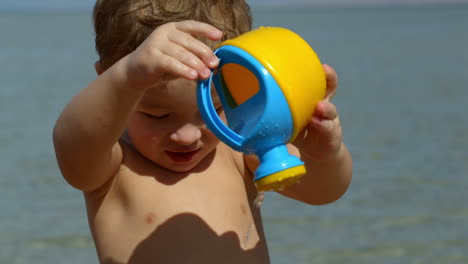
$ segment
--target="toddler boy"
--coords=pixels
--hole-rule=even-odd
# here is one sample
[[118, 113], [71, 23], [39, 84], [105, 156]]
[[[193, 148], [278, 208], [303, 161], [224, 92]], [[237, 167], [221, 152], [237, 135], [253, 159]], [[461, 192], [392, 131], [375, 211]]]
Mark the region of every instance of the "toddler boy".
[[[57, 121], [54, 130], [54, 142], [58, 163], [64, 177], [70, 184], [84, 193], [90, 227], [100, 263], [270, 263], [259, 209], [252, 204], [257, 194], [251, 176], [259, 162], [253, 157], [234, 151], [218, 140], [206, 127], [198, 111], [196, 100], [196, 79], [206, 79], [219, 62], [212, 50], [222, 40], [235, 37], [251, 29], [252, 19], [248, 5], [242, 0], [98, 0], [94, 9], [96, 43], [99, 59], [94, 66], [99, 76], [70, 100]], [[309, 204], [323, 204], [335, 201], [346, 191], [351, 179], [351, 157], [342, 141], [341, 128], [336, 108], [330, 101], [337, 87], [337, 75], [331, 67], [323, 65], [327, 76], [327, 98], [317, 105], [309, 124], [293, 143], [289, 145], [290, 152], [300, 157], [306, 164], [309, 174], [304, 176], [301, 182], [283, 190], [281, 194]], [[223, 110], [219, 101], [215, 99], [216, 108], [223, 117]]]

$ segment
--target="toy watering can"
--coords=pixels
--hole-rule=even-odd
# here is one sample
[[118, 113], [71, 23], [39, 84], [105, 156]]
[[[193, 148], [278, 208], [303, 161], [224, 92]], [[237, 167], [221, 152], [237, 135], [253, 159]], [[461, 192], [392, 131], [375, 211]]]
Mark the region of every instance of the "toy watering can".
[[[221, 62], [208, 79], [199, 81], [197, 89], [197, 100], [201, 115], [207, 126], [219, 139], [232, 148], [246, 154], [256, 154], [261, 163], [254, 173], [254, 181], [259, 191], [277, 190], [296, 182], [306, 173], [305, 165], [298, 157], [289, 154], [285, 144], [294, 140], [311, 118], [316, 104], [324, 98], [326, 90], [325, 74], [319, 59], [311, 47], [297, 34], [284, 28], [262, 27], [219, 44], [215, 52]], [[213, 104], [211, 87], [213, 83], [225, 112], [226, 124], [219, 116]]]

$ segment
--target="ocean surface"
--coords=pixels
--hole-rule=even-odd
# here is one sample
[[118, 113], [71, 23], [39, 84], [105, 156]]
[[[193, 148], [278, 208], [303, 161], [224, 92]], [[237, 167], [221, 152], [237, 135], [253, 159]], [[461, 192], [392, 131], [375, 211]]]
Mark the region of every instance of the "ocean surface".
[[[334, 101], [339, 109], [344, 130], [344, 139], [352, 153], [354, 161], [354, 180], [346, 195], [335, 203], [324, 206], [308, 206], [268, 192], [262, 208], [272, 263], [383, 264], [468, 264], [468, 117], [466, 113], [468, 104], [468, 6], [438, 7], [386, 8], [325, 8], [293, 10], [254, 10], [255, 26], [279, 26], [293, 29], [310, 43], [324, 63], [332, 65], [339, 74], [340, 84]], [[90, 12], [10, 12], [0, 13], [0, 82], [0, 264], [98, 263], [88, 227], [82, 195], [62, 179], [56, 164], [51, 138], [52, 128], [59, 113], [70, 97], [94, 78], [93, 64], [96, 59]]]

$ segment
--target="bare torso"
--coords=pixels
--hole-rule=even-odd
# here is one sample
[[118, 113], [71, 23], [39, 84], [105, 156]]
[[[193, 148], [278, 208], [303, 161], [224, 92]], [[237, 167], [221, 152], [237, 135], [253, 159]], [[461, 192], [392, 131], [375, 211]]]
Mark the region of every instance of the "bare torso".
[[208, 157], [192, 172], [187, 174], [170, 172], [157, 166], [145, 159], [128, 147], [124, 147], [124, 162], [113, 182], [97, 192], [85, 195], [88, 211], [89, 222], [101, 263], [115, 264], [126, 263], [138, 264], [151, 263], [205, 263], [269, 263], [268, 254], [259, 209], [253, 205], [257, 193], [248, 170], [243, 168], [242, 156], [220, 143], [217, 148], [216, 153]]

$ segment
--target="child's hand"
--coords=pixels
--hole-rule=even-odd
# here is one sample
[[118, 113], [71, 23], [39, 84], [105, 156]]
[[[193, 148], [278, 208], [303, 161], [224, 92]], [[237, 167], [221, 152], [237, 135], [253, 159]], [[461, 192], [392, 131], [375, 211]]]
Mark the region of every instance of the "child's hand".
[[195, 21], [183, 21], [164, 24], [159, 27], [133, 52], [123, 59], [125, 62], [124, 74], [126, 75], [128, 85], [135, 87], [146, 88], [150, 87], [163, 77], [169, 77], [174, 78], [181, 77], [193, 80], [199, 78], [204, 79], [209, 77], [211, 68], [218, 66], [219, 61], [210, 48], [196, 38], [206, 38], [213, 41], [219, 41], [222, 37], [222, 32], [209, 24]]
[[327, 84], [326, 87], [326, 96], [324, 100], [318, 103], [315, 109], [314, 114], [309, 123], [297, 137], [293, 143], [302, 153], [317, 161], [327, 160], [334, 157], [339, 151], [342, 145], [342, 131], [336, 107], [330, 102], [335, 93], [338, 82], [338, 78], [336, 73], [333, 68], [327, 65], [323, 65], [326, 75]]

